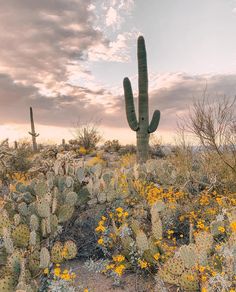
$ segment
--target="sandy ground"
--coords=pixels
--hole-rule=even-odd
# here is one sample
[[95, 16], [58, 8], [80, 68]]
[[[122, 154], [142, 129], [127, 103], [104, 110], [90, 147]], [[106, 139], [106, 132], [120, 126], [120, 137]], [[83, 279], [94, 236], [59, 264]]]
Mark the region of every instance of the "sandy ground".
[[[76, 285], [86, 288], [91, 292], [159, 292], [154, 289], [156, 283], [150, 278], [145, 278], [142, 276], [133, 274], [123, 275], [124, 282], [123, 287], [114, 287], [113, 284], [112, 279], [107, 277], [104, 275], [99, 273], [97, 274], [93, 272], [87, 270], [83, 263], [84, 262], [71, 261], [69, 267], [76, 273], [77, 277], [76, 281]], [[178, 290], [172, 288], [168, 288], [167, 291], [170, 292], [174, 292]]]

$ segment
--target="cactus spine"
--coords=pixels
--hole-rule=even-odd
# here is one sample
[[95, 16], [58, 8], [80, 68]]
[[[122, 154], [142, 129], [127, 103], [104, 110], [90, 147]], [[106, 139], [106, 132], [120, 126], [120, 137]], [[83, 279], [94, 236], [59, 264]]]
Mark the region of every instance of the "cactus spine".
[[39, 134], [35, 132], [35, 128], [33, 114], [33, 110], [31, 106], [30, 109], [30, 114], [31, 128], [31, 132], [28, 133], [32, 136], [32, 139], [33, 151], [37, 151], [37, 146], [36, 137], [40, 136], [39, 135]]
[[138, 72], [139, 76], [138, 79], [139, 89], [138, 106], [139, 114], [138, 121], [136, 116], [134, 104], [134, 99], [130, 80], [126, 77], [123, 82], [125, 99], [126, 107], [126, 114], [129, 126], [134, 131], [136, 131], [137, 141], [137, 158], [139, 163], [143, 163], [148, 159], [149, 147], [149, 134], [155, 132], [157, 128], [159, 123], [160, 117], [160, 110], [155, 110], [151, 121], [149, 125], [149, 118], [148, 95], [148, 78], [147, 63], [145, 43], [144, 39], [141, 35], [138, 39]]

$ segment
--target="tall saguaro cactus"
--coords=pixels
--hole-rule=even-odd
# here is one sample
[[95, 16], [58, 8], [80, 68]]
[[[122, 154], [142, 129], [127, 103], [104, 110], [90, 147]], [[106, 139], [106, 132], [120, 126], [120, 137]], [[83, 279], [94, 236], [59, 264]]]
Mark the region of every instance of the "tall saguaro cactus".
[[37, 151], [37, 146], [36, 137], [37, 137], [40, 135], [36, 133], [35, 130], [34, 120], [33, 115], [33, 110], [31, 106], [30, 109], [30, 114], [31, 128], [31, 132], [28, 133], [32, 136], [32, 141], [33, 151]]
[[138, 108], [139, 116], [137, 120], [135, 111], [133, 94], [130, 80], [126, 77], [123, 82], [125, 99], [126, 109], [126, 114], [129, 126], [134, 131], [136, 131], [137, 141], [137, 158], [139, 163], [143, 163], [148, 159], [149, 149], [149, 134], [155, 132], [157, 128], [160, 120], [160, 110], [155, 110], [151, 121], [149, 125], [149, 117], [148, 94], [148, 78], [147, 63], [145, 43], [144, 39], [141, 35], [138, 39], [138, 49], [137, 53], [138, 61], [138, 86], [139, 90], [138, 103]]

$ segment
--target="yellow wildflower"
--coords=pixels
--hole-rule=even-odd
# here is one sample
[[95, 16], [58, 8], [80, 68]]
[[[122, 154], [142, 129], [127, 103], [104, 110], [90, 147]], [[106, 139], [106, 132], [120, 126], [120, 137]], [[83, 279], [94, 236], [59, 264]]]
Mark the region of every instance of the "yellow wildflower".
[[61, 269], [59, 267], [54, 269], [54, 275], [58, 277], [59, 277], [61, 272]]
[[130, 214], [126, 211], [127, 212], [124, 212], [123, 216], [126, 217]]
[[217, 196], [216, 201], [219, 205], [223, 205], [223, 203], [222, 198], [218, 197]]
[[122, 255], [115, 255], [117, 256], [113, 256], [113, 260], [116, 262], [121, 262], [125, 260], [125, 257]]
[[236, 232], [236, 221], [234, 221], [230, 223], [230, 226], [233, 232]]
[[223, 226], [219, 226], [218, 228], [218, 232], [219, 230], [222, 234], [223, 233], [225, 232], [225, 228]]
[[204, 225], [203, 221], [198, 221], [197, 224], [197, 228], [202, 229], [204, 229], [205, 225]]
[[100, 225], [97, 227], [96, 227], [95, 231], [98, 232], [104, 232], [106, 229], [104, 226]]
[[116, 266], [114, 264], [110, 264], [106, 266], [106, 270], [109, 270], [114, 268]]
[[167, 232], [169, 235], [174, 233], [174, 231], [172, 230], [167, 230]]
[[187, 274], [187, 279], [190, 281], [194, 281], [194, 276], [190, 274], [188, 276]]
[[116, 207], [116, 211], [119, 213], [122, 213], [123, 212], [123, 208], [119, 207], [117, 209]]
[[104, 241], [103, 238], [99, 238], [98, 241], [99, 246], [100, 245], [104, 245]]
[[199, 266], [198, 270], [199, 268], [199, 272], [203, 273], [205, 271], [205, 267], [203, 266]]
[[125, 265], [122, 264], [118, 266], [114, 269], [114, 272], [120, 276], [122, 275], [125, 268]]
[[68, 273], [64, 273], [61, 275], [61, 279], [68, 281], [71, 280], [70, 274]]
[[157, 253], [153, 255], [154, 259], [157, 261], [158, 261], [160, 257], [160, 253]]
[[207, 281], [207, 277], [204, 275], [203, 274], [201, 278], [202, 282], [206, 282]]
[[138, 263], [141, 268], [142, 269], [146, 269], [148, 267], [148, 263], [144, 260], [139, 259], [138, 262]]
[[45, 275], [49, 274], [49, 269], [47, 268], [45, 268], [43, 272], [45, 273], [43, 274], [47, 274]]

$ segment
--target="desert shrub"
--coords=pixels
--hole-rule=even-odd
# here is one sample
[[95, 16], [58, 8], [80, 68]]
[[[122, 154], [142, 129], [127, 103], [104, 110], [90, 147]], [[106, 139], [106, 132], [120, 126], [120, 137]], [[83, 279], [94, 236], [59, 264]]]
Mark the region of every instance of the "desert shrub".
[[118, 140], [109, 140], [105, 142], [104, 145], [104, 150], [107, 152], [118, 152], [120, 150], [121, 146]]
[[136, 162], [136, 155], [134, 154], [128, 153], [126, 154], [121, 156], [120, 161], [120, 166], [125, 168], [129, 168], [133, 166], [134, 166], [134, 165]]
[[27, 143], [23, 143], [18, 146], [18, 148], [14, 151], [14, 155], [12, 155], [9, 161], [10, 167], [10, 171], [13, 172], [27, 172], [32, 165], [30, 158], [32, 155], [32, 151], [30, 145]]
[[128, 144], [124, 146], [121, 146], [120, 150], [119, 148], [119, 154], [122, 155], [128, 154], [132, 154], [136, 153], [136, 146], [132, 144], [129, 145], [130, 144]]
[[91, 151], [91, 150], [95, 149], [99, 142], [101, 142], [102, 138], [102, 137], [99, 130], [97, 125], [95, 123], [91, 122], [92, 123], [87, 123], [87, 124], [76, 127], [74, 131], [75, 143], [76, 143], [80, 146], [84, 147], [87, 151]]

